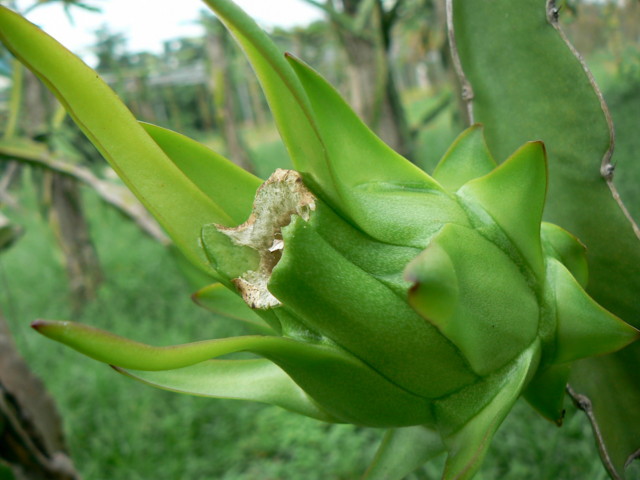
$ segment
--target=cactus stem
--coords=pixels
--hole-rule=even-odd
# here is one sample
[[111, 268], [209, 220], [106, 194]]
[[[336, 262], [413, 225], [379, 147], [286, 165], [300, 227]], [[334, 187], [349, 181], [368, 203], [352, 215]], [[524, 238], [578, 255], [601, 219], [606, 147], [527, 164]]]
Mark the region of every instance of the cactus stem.
[[606, 445], [601, 433], [600, 428], [593, 410], [591, 400], [585, 395], [579, 393], [574, 390], [571, 385], [567, 384], [566, 391], [573, 401], [576, 407], [584, 412], [592, 426], [601, 459], [607, 471], [613, 480], [622, 480], [615, 467], [608, 452]]
[[458, 50], [454, 27], [453, 12], [453, 0], [446, 0], [446, 18], [448, 38], [454, 68], [457, 76], [460, 82], [461, 88], [461, 96], [466, 108], [469, 125], [475, 124], [474, 110], [473, 106], [474, 92], [472, 86], [467, 77], [463, 69]]

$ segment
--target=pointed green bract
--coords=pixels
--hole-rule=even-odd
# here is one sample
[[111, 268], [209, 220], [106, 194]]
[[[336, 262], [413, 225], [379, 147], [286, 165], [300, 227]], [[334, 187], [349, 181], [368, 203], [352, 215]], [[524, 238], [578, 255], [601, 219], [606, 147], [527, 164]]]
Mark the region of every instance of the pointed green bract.
[[588, 267], [586, 255], [586, 248], [582, 242], [570, 233], [558, 226], [547, 222], [542, 222], [541, 227], [542, 240], [545, 253], [563, 263], [582, 287], [586, 287], [588, 280]]
[[[283, 232], [285, 247], [280, 261], [273, 270], [268, 289], [284, 304], [290, 307], [308, 328], [322, 333], [372, 366], [387, 378], [392, 378], [403, 388], [416, 394], [432, 398], [448, 393], [473, 380], [473, 375], [456, 349], [437, 329], [411, 310], [407, 303], [387, 286], [369, 275], [343, 257], [325, 241], [313, 228], [313, 216], [310, 224], [297, 217]], [[356, 309], [350, 305], [366, 292], [366, 296]], [[323, 259], [320, 263], [312, 259]]]
[[536, 297], [515, 263], [504, 252], [473, 230], [450, 223], [433, 239], [429, 247], [408, 266], [406, 276], [415, 284], [409, 294], [409, 302], [423, 317], [433, 324], [458, 347], [478, 375], [486, 375], [512, 360], [533, 341], [538, 331], [539, 310]]
[[199, 232], [203, 224], [213, 222], [229, 223], [232, 219], [194, 185], [171, 161], [144, 130], [116, 95], [89, 67], [37, 27], [5, 7], [0, 6], [0, 38], [10, 51], [34, 72], [58, 98], [73, 119], [111, 165], [129, 188], [154, 215], [191, 262], [206, 271], [207, 266], [198, 244]]
[[539, 280], [544, 278], [544, 269], [540, 236], [540, 227], [546, 194], [547, 176], [546, 157], [543, 144], [539, 142], [531, 142], [523, 146], [501, 165], [488, 175], [469, 182], [458, 191], [462, 198], [481, 205], [506, 234], [519, 252], [528, 266]]
[[537, 372], [527, 387], [523, 394], [525, 399], [543, 416], [560, 426], [564, 416], [564, 400], [567, 383], [571, 368], [570, 364], [562, 364], [560, 365], [553, 365]]
[[205, 146], [183, 135], [161, 127], [146, 123], [140, 123], [145, 130], [171, 160], [190, 180], [195, 185], [228, 215], [236, 225], [243, 222], [249, 215], [257, 188], [262, 184], [262, 180], [244, 170]]
[[409, 301], [412, 307], [426, 319], [439, 328], [447, 335], [448, 331], [456, 327], [450, 323], [458, 310], [460, 298], [459, 283], [454, 264], [450, 256], [440, 243], [437, 237], [422, 253], [408, 265], [405, 271], [405, 278], [414, 284], [409, 293]]
[[102, 362], [128, 369], [155, 371], [180, 368], [196, 364], [214, 357], [242, 351], [265, 352], [281, 349], [295, 352], [305, 347], [279, 337], [245, 336], [195, 342], [176, 346], [156, 347], [138, 342], [89, 326], [68, 321], [58, 322], [38, 320], [31, 325], [41, 334], [65, 344], [90, 357]]
[[117, 371], [137, 380], [158, 388], [201, 396], [219, 398], [227, 398], [256, 401], [278, 406], [297, 413], [320, 420], [331, 422], [335, 420], [310, 399], [304, 391], [280, 368], [267, 359], [253, 359], [251, 360], [210, 360], [190, 366], [178, 369], [152, 372], [146, 371], [128, 370], [115, 367]]
[[551, 260], [549, 267], [553, 268], [557, 307], [557, 343], [554, 363], [562, 363], [596, 355], [600, 355], [618, 350], [640, 337], [640, 332], [606, 310], [589, 297], [569, 271], [559, 261]]
[[511, 409], [524, 387], [532, 369], [535, 365], [538, 345], [534, 344], [529, 348], [515, 361], [511, 372], [505, 377], [505, 381], [492, 400], [458, 430], [444, 438], [444, 442], [448, 449], [448, 456], [443, 475], [443, 480], [470, 480], [479, 469], [493, 437], [498, 428]]
[[[348, 193], [347, 188], [374, 182], [380, 182], [411, 186], [415, 188], [438, 189], [438, 187], [428, 175], [394, 151], [370, 130], [347, 104], [337, 91], [307, 64], [288, 54], [287, 59], [300, 80], [307, 94], [317, 122], [318, 131], [327, 150], [332, 177], [325, 180], [333, 182], [340, 193]], [[327, 186], [322, 182], [321, 187]]]
[[365, 474], [362, 480], [401, 480], [430, 460], [444, 452], [445, 448], [438, 432], [419, 426], [394, 429], [387, 431], [372, 463]]
[[357, 206], [359, 211], [358, 218], [352, 220], [359, 228], [379, 242], [416, 248], [425, 248], [433, 236], [447, 223], [467, 225], [469, 221], [463, 209], [446, 192], [439, 190], [424, 189], [420, 186], [414, 188], [410, 186], [390, 183], [377, 182], [356, 187], [349, 201], [351, 206]]
[[434, 420], [430, 401], [406, 391], [354, 356], [337, 347], [307, 343], [308, 349], [302, 354], [295, 356], [275, 352], [268, 357], [286, 371], [293, 379], [300, 386], [331, 415], [340, 421], [373, 427], [400, 427], [421, 424], [434, 425]]
[[216, 283], [203, 288], [192, 295], [192, 299], [199, 305], [216, 314], [244, 322], [244, 323], [262, 333], [269, 334], [275, 333], [273, 329], [268, 326], [237, 294], [231, 291], [222, 284]]
[[319, 185], [332, 207], [349, 219], [370, 236], [382, 242], [400, 245], [425, 246], [427, 240], [446, 221], [466, 222], [464, 216], [455, 202], [443, 191], [441, 186], [425, 173], [388, 147], [362, 122], [331, 85], [304, 63], [290, 56], [289, 60], [305, 89], [311, 104], [326, 153], [330, 176], [319, 179]]
[[235, 245], [229, 237], [220, 232], [215, 224], [204, 225], [202, 232], [202, 243], [206, 254], [212, 268], [226, 281], [226, 285], [231, 288], [230, 280], [239, 277], [243, 273], [249, 270], [257, 270], [259, 263], [259, 254], [254, 250], [246, 246], [241, 246]]
[[[239, 352], [251, 352], [262, 356], [277, 364], [312, 398], [316, 401], [334, 418], [338, 421], [377, 427], [393, 427], [420, 424], [433, 424], [430, 402], [399, 388], [353, 356], [338, 348], [325, 344], [304, 343], [287, 338], [270, 336], [245, 336], [203, 341], [168, 347], [156, 347], [134, 341], [88, 326], [71, 322], [59, 322], [37, 321], [32, 326], [46, 336], [65, 344], [94, 359], [129, 370], [160, 371], [188, 367], [222, 355]], [[327, 383], [326, 378], [331, 378], [333, 382]]]
[[392, 245], [379, 242], [354, 227], [342, 218], [332, 209], [322, 201], [316, 201], [316, 208], [312, 215], [310, 222], [317, 234], [329, 245], [343, 257], [365, 272], [377, 279], [401, 296], [405, 296], [409, 283], [403, 279], [403, 271], [406, 265], [421, 252], [420, 248], [397, 245]]
[[497, 166], [485, 142], [482, 125], [474, 125], [466, 130], [454, 141], [436, 167], [432, 176], [437, 181], [449, 192], [454, 192], [467, 182], [490, 173]]
[[296, 76], [282, 54], [269, 38], [248, 15], [230, 0], [204, 0], [207, 4], [234, 35], [253, 67], [264, 91], [279, 131], [297, 170], [324, 178], [327, 173], [323, 146], [315, 130], [314, 117], [304, 90]]

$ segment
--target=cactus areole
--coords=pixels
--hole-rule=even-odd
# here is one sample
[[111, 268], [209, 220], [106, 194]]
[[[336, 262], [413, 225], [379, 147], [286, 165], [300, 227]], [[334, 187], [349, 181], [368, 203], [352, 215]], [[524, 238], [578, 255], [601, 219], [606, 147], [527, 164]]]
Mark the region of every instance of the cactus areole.
[[[542, 221], [547, 185], [547, 158], [541, 142], [528, 142], [498, 166], [487, 148], [480, 125], [472, 126], [458, 137], [430, 176], [387, 147], [359, 119], [331, 86], [308, 66], [290, 55], [282, 56], [262, 31], [231, 1], [207, 1], [232, 32], [249, 57], [261, 81], [296, 170], [278, 170], [260, 186], [261, 181], [186, 137], [157, 127], [140, 126], [96, 74], [41, 31], [4, 7], [0, 7], [0, 37], [8, 48], [51, 87], [80, 126], [169, 233], [187, 258], [246, 303], [246, 315], [264, 320], [266, 334], [209, 340], [169, 347], [153, 347], [73, 322], [36, 321], [33, 326], [41, 333], [111, 365], [121, 373], [158, 387], [200, 395], [262, 401], [325, 421], [387, 428], [419, 426], [437, 433], [439, 440], [432, 449], [449, 453], [443, 479], [469, 479], [477, 471], [495, 431], [521, 394], [546, 418], [560, 424], [565, 386], [572, 361], [617, 350], [637, 339], [639, 332], [597, 304], [583, 289], [588, 279], [584, 246], [566, 230]], [[234, 352], [253, 352], [255, 360], [216, 359]]]

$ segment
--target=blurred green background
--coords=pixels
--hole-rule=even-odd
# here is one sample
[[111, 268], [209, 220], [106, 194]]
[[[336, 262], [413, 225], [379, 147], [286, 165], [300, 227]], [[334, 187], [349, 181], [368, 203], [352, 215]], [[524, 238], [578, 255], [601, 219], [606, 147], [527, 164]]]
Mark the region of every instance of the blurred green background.
[[[69, 319], [100, 327], [136, 340], [162, 345], [247, 333], [243, 326], [201, 310], [189, 299], [194, 287], [188, 283], [168, 249], [142, 232], [130, 219], [102, 201], [92, 188], [81, 187], [74, 201], [82, 206], [90, 242], [100, 263], [99, 286], [78, 300], [69, 285], [69, 275], [51, 214], [50, 171], [32, 164], [11, 167], [14, 156], [0, 152], [0, 209], [25, 234], [0, 256], [0, 310], [31, 369], [45, 382], [61, 413], [71, 456], [85, 479], [306, 479], [356, 479], [367, 467], [384, 432], [347, 425], [328, 425], [272, 407], [235, 401], [198, 398], [156, 390], [136, 383], [87, 358], [33, 333], [28, 324], [36, 318]], [[163, 55], [127, 51], [126, 37], [105, 27], [96, 33], [97, 68], [139, 118], [186, 133], [264, 176], [289, 163], [256, 82], [240, 52], [228, 41], [213, 18], [203, 14], [207, 36], [167, 42]], [[388, 64], [395, 81], [408, 131], [406, 153], [429, 172], [464, 125], [447, 48], [440, 2], [413, 0], [404, 2], [391, 33]], [[640, 150], [640, 9], [637, 2], [608, 2], [566, 1], [561, 19], [575, 45], [586, 57], [610, 107], [616, 128], [617, 183], [631, 212], [640, 217], [640, 164], [630, 162]], [[606, 479], [586, 418], [567, 402], [565, 425], [560, 429], [540, 417], [521, 401], [497, 434], [478, 479]], [[16, 83], [15, 65], [4, 51], [0, 71], [7, 81], [0, 95], [0, 125], [16, 139], [40, 142], [54, 158], [88, 169], [100, 178], [110, 180], [103, 161], [65, 118], [56, 117], [57, 106], [24, 74], [18, 116], [12, 98]], [[349, 58], [334, 24], [323, 20], [304, 27], [270, 32], [278, 45], [306, 60], [349, 97]], [[415, 479], [438, 478], [443, 459], [408, 477]], [[210, 49], [221, 48], [226, 63], [222, 69]], [[29, 107], [35, 102], [43, 106], [40, 113]]]

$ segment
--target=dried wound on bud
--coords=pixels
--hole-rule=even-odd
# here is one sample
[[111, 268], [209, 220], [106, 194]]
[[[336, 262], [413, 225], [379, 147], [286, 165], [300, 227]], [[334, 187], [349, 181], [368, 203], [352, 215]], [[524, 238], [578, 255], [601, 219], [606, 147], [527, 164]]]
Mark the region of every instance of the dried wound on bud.
[[267, 286], [272, 270], [281, 258], [284, 243], [281, 232], [282, 228], [290, 224], [293, 215], [297, 215], [308, 222], [311, 211], [315, 210], [316, 197], [306, 188], [299, 173], [292, 170], [277, 169], [257, 191], [251, 215], [246, 222], [234, 228], [216, 225], [217, 230], [230, 238], [235, 245], [251, 247], [260, 254], [260, 262], [258, 270], [249, 270], [233, 281], [247, 304], [254, 308], [266, 309], [280, 305], [280, 301], [269, 292]]

